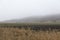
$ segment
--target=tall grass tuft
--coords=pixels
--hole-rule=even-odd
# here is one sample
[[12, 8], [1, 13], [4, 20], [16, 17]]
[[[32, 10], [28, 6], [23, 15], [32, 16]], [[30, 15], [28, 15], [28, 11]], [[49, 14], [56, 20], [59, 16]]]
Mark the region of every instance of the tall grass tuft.
[[60, 31], [54, 31], [56, 30], [52, 31], [38, 31], [38, 32], [28, 29], [29, 30], [15, 28], [0, 28], [0, 40], [60, 40]]

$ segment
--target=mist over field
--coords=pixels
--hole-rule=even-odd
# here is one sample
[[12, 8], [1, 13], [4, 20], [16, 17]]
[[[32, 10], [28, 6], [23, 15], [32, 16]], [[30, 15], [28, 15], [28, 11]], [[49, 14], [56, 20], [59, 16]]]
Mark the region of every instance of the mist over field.
[[39, 16], [41, 19], [41, 16], [51, 15], [60, 14], [60, 0], [0, 0], [0, 21], [10, 20], [19, 19], [23, 19], [24, 18], [25, 19], [27, 17], [32, 17], [30, 16], [35, 17], [32, 19], [36, 18], [38, 18], [34, 16]]
[[60, 0], [0, 0], [0, 40], [60, 40]]

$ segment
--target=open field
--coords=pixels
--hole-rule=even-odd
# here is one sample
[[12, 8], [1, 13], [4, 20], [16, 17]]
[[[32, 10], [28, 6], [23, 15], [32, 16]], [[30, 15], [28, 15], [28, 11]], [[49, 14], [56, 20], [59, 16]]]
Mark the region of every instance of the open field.
[[0, 40], [60, 40], [60, 32], [58, 31], [53, 30], [55, 31], [41, 31], [37, 32], [35, 31], [22, 29], [14, 28], [0, 28]]
[[60, 25], [58, 24], [11, 24], [7, 23], [9, 24], [0, 24], [0, 40], [60, 40]]
[[48, 31], [52, 30], [56, 30], [60, 31], [60, 24], [31, 24], [27, 23], [29, 24], [25, 23], [1, 23], [0, 26], [0, 28], [17, 28], [22, 29], [23, 28], [27, 30], [28, 29], [38, 31], [43, 30], [41, 31], [45, 31], [50, 30]]

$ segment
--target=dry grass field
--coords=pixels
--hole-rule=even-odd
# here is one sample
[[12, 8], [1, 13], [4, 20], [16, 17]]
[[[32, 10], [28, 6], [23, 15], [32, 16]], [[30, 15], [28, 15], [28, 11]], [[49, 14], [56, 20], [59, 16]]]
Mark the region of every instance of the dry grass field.
[[60, 40], [60, 32], [58, 31], [53, 30], [55, 31], [37, 31], [39, 32], [33, 31], [28, 29], [28, 30], [16, 28], [0, 28], [0, 40]]

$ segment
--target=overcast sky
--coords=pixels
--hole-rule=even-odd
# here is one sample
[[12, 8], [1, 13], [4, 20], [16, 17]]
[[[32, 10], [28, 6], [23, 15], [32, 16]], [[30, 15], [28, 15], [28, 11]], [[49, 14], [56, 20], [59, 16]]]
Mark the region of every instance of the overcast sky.
[[42, 15], [55, 14], [56, 14], [60, 13], [60, 0], [0, 0], [0, 21], [7, 20], [11, 19], [22, 18], [30, 16], [37, 16], [40, 15], [38, 16]]

